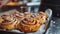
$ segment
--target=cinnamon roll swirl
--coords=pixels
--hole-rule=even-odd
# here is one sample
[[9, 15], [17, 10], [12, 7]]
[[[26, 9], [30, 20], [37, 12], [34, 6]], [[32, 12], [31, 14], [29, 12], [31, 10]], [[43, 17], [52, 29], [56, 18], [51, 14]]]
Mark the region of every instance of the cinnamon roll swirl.
[[[17, 24], [17, 20], [14, 18], [10, 16], [8, 18], [7, 16], [1, 24], [0, 23], [0, 28], [4, 30], [13, 30], [15, 27], [16, 22]], [[5, 17], [5, 16], [4, 15], [4, 17]]]
[[38, 13], [36, 18], [40, 21], [40, 24], [44, 24], [45, 23], [47, 18], [48, 18], [47, 14], [43, 12], [40, 12]]
[[38, 30], [40, 26], [39, 22], [35, 19], [31, 19], [33, 20], [26, 18], [22, 20], [19, 24], [20, 27], [18, 28], [20, 31], [27, 32], [34, 32]]
[[10, 15], [2, 15], [2, 17], [0, 19], [0, 29], [7, 30], [15, 30], [13, 29], [19, 30], [23, 32], [33, 32], [37, 31], [40, 27], [41, 25], [45, 23], [47, 18], [48, 18], [47, 14], [43, 12], [36, 13], [32, 13], [26, 12], [24, 13], [16, 12]]

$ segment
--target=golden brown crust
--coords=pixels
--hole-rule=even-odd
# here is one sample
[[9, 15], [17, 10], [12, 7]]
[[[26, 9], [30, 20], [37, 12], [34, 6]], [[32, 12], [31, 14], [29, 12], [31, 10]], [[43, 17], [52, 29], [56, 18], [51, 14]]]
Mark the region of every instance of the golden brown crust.
[[3, 15], [1, 20], [0, 18], [1, 21], [0, 22], [0, 27], [5, 30], [12, 30], [16, 29], [21, 31], [24, 32], [33, 32], [37, 31], [40, 27], [40, 26], [46, 22], [47, 16], [44, 12], [40, 12], [36, 14], [34, 13], [24, 12], [26, 13], [15, 12], [14, 14], [10, 15]]
[[36, 15], [31, 14], [33, 15], [29, 14], [26, 14], [30, 17], [25, 18], [22, 20], [21, 21], [18, 25], [18, 30], [25, 32], [34, 32], [38, 30], [40, 26], [46, 22], [47, 16], [44, 12], [40, 12]]
[[[26, 32], [33, 32], [38, 30], [40, 26], [39, 21], [38, 23], [36, 19], [35, 21], [35, 19], [31, 21], [32, 20], [27, 20], [26, 22], [25, 18], [23, 22], [23, 19], [19, 24], [20, 27], [19, 28], [21, 31]], [[25, 22], [24, 23], [24, 21], [25, 21]]]
[[17, 22], [16, 20], [11, 21], [7, 20], [6, 20], [2, 22], [0, 26], [3, 30], [12, 30], [16, 27], [14, 27]]
[[24, 15], [25, 19], [26, 18], [30, 17], [31, 13], [27, 12], [25, 12]]
[[0, 19], [0, 23], [2, 23], [4, 21], [1, 17]]
[[38, 13], [36, 18], [40, 21], [40, 24], [44, 24], [45, 23], [47, 18], [48, 18], [47, 14], [43, 12], [40, 12]]

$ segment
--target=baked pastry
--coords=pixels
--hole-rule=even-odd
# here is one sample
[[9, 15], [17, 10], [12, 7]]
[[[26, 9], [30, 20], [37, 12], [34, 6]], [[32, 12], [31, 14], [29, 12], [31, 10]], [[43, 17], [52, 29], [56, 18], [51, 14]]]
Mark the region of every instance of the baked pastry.
[[4, 21], [1, 17], [0, 19], [0, 23], [2, 23]]
[[16, 24], [16, 28], [20, 27], [17, 25], [21, 22], [20, 21], [24, 19], [24, 14], [22, 13], [18, 14], [16, 14], [16, 18], [18, 22]]
[[27, 12], [25, 12], [24, 15], [25, 19], [26, 18], [30, 17], [31, 13]]
[[15, 17], [17, 17], [15, 16], [20, 14], [20, 12], [16, 11], [12, 14], [11, 15]]
[[19, 30], [23, 32], [33, 32], [37, 31], [40, 27], [40, 26], [46, 22], [46, 20], [48, 17], [44, 12], [34, 13], [25, 12], [25, 13], [16, 12], [10, 15], [2, 15], [2, 17], [0, 19], [0, 29], [7, 30], [15, 30], [13, 29]]
[[[32, 14], [29, 14], [29, 17], [25, 18], [22, 20], [21, 21], [18, 25], [17, 27], [19, 27], [17, 29], [23, 32], [33, 32], [37, 31], [40, 27], [40, 26], [46, 22], [47, 16], [44, 12], [39, 12], [39, 13], [35, 15], [34, 14], [30, 15]], [[27, 15], [28, 15], [28, 14], [27, 13]]]
[[25, 18], [17, 25], [21, 27], [18, 27], [18, 31], [19, 30], [23, 32], [34, 32], [38, 30], [40, 26], [39, 22], [35, 19], [31, 19]]
[[[9, 15], [2, 15], [0, 21], [1, 19], [0, 24], [0, 29], [7, 30], [14, 30], [15, 29], [17, 25], [20, 21], [23, 15], [20, 14], [20, 12], [14, 12], [13, 14]], [[3, 20], [4, 20], [4, 21], [3, 22]]]
[[[13, 30], [15, 27], [15, 23], [16, 25], [17, 21], [14, 17], [10, 16], [6, 16], [6, 18], [4, 18], [4, 21], [0, 24], [0, 28], [4, 30]], [[5, 16], [4, 16], [4, 17], [5, 17]]]
[[44, 24], [45, 23], [47, 18], [48, 18], [47, 14], [43, 12], [40, 12], [38, 13], [36, 18], [40, 21], [40, 24]]
[[10, 16], [8, 15], [2, 15], [2, 17], [1, 15], [2, 19], [5, 19]]
[[11, 6], [15, 6], [16, 4], [16, 2], [13, 2], [11, 1], [6, 5]]

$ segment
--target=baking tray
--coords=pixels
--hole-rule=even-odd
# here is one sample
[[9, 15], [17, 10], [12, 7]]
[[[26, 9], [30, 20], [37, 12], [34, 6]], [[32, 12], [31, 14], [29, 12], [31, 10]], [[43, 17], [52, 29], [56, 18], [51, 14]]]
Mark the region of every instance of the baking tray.
[[[38, 31], [31, 33], [27, 33], [21, 32], [17, 30], [10, 31], [6, 31], [0, 30], [0, 33], [4, 33], [2, 34], [6, 33], [9, 34], [7, 33], [14, 34], [45, 34], [49, 26], [50, 17], [52, 16], [48, 17], [48, 19], [46, 23], [42, 25], [41, 26]], [[16, 11], [18, 10], [12, 9], [14, 10], [5, 11], [1, 13], [0, 12], [0, 16], [4, 14], [11, 14], [15, 12]], [[49, 10], [44, 11], [49, 15], [47, 12]]]
[[60, 18], [56, 17], [53, 17], [51, 21], [50, 20], [50, 25], [46, 33], [47, 34], [60, 34]]

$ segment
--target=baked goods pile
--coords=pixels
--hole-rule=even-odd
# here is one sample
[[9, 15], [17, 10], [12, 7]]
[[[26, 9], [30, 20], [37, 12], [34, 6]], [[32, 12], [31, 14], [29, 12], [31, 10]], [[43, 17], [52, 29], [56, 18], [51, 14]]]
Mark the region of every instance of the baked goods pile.
[[16, 30], [14, 29], [24, 32], [33, 32], [37, 31], [40, 27], [40, 26], [46, 22], [46, 20], [48, 17], [44, 12], [34, 13], [26, 12], [22, 13], [18, 12], [14, 12], [13, 14], [7, 15], [5, 14], [1, 16], [0, 21], [0, 29], [7, 31], [8, 29], [8, 31], [12, 30]]

